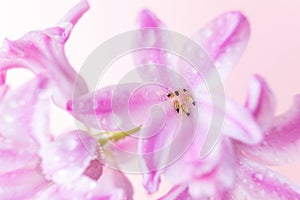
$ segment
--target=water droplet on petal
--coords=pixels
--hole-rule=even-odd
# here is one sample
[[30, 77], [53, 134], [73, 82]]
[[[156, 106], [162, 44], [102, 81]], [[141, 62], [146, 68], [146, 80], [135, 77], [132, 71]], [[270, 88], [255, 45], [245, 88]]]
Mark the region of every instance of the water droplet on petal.
[[259, 182], [263, 180], [263, 175], [259, 173], [255, 173], [252, 178], [254, 180], [252, 181]]

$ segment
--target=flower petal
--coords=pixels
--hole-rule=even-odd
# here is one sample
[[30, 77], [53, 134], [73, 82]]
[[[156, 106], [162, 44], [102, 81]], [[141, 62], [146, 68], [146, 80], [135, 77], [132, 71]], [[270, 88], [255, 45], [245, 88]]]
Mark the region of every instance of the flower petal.
[[161, 86], [156, 84], [146, 84], [144, 85], [140, 84], [131, 83], [127, 84], [115, 85], [98, 90], [94, 93], [88, 94], [68, 102], [67, 110], [71, 112], [73, 116], [89, 126], [102, 130], [129, 130], [147, 122], [149, 119], [148, 110], [154, 105], [162, 102], [166, 100], [167, 88]]
[[165, 113], [161, 110], [157, 109], [152, 110], [153, 120], [150, 126], [146, 127], [141, 130], [140, 135], [138, 146], [138, 151], [141, 155], [139, 161], [141, 169], [143, 173], [143, 183], [149, 194], [151, 194], [157, 191], [159, 186], [162, 169], [168, 165], [170, 146], [179, 127], [180, 123], [179, 118], [176, 113], [173, 112]]
[[44, 189], [49, 183], [35, 167], [26, 167], [24, 168], [20, 168], [13, 171], [2, 174], [0, 174], [0, 196], [2, 200], [21, 199], [29, 199], [42, 189]]
[[275, 102], [275, 98], [272, 92], [263, 78], [258, 75], [256, 75], [250, 80], [248, 92], [248, 96], [246, 102], [245, 107], [250, 110], [255, 118], [258, 122], [262, 129], [264, 131], [269, 130], [268, 129], [272, 122], [275, 112], [276, 107]]
[[1, 174], [16, 170], [24, 167], [36, 165], [40, 162], [39, 157], [37, 153], [37, 148], [31, 146], [26, 143], [22, 142], [22, 143], [6, 138], [2, 138], [0, 135], [0, 164], [1, 162], [0, 170], [0, 174]]
[[[220, 76], [222, 83], [239, 59], [247, 44], [249, 38], [250, 32], [249, 24], [245, 16], [239, 12], [229, 12], [221, 15], [215, 19], [191, 37], [201, 46], [193, 45], [187, 45], [186, 49], [183, 50], [183, 54], [188, 53], [197, 63], [196, 69], [190, 66], [189, 64], [181, 62], [178, 65], [178, 70], [194, 87], [198, 87], [202, 85], [203, 79], [206, 81], [212, 81], [211, 84], [220, 84]], [[202, 51], [198, 50], [203, 48], [206, 51], [207, 55]], [[201, 73], [203, 77], [199, 76], [199, 72]], [[207, 59], [209, 55], [210, 59]]]
[[161, 200], [174, 200], [189, 199], [192, 197], [189, 195], [188, 188], [186, 185], [175, 185], [177, 186], [173, 186], [169, 192], [163, 196], [158, 199]]
[[[186, 154], [178, 160], [175, 164], [166, 169], [165, 175], [170, 182], [176, 185], [183, 184], [188, 184], [188, 191], [190, 196], [194, 199], [206, 199], [209, 197], [213, 197], [216, 199], [220, 199], [227, 191], [233, 187], [235, 179], [236, 163], [235, 165], [236, 160], [231, 143], [229, 140], [222, 139], [219, 143], [217, 143], [212, 151], [204, 158], [200, 158], [201, 143], [195, 142]], [[184, 171], [179, 177], [177, 172]], [[195, 150], [198, 146], [198, 151]]]
[[260, 144], [253, 146], [240, 146], [241, 150], [253, 159], [264, 164], [271, 165], [275, 165], [284, 164], [291, 161], [296, 159], [299, 154], [300, 148], [300, 95], [298, 95], [294, 98], [294, 102], [292, 106], [286, 113], [276, 117], [273, 120], [272, 126], [269, 129], [265, 134], [264, 140]]
[[[99, 147], [96, 139], [93, 138], [86, 133], [80, 130], [76, 131], [68, 132], [59, 136], [52, 142], [40, 149], [40, 153], [42, 160], [42, 165], [43, 171], [46, 175], [47, 178], [61, 184], [65, 184], [70, 183], [79, 177], [85, 172], [91, 161], [99, 157]], [[97, 168], [101, 171], [103, 169]]]
[[115, 171], [106, 169], [100, 179], [97, 181], [90, 179], [87, 177], [83, 176], [76, 180], [70, 185], [62, 185], [56, 184], [39, 193], [35, 198], [36, 200], [43, 199], [55, 199], [66, 200], [74, 198], [79, 199], [98, 199], [102, 200], [107, 199], [124, 199], [128, 200], [133, 198], [133, 190], [131, 184], [125, 176], [120, 172]]
[[[52, 95], [55, 102], [62, 107], [65, 108], [67, 100], [72, 98], [73, 94], [73, 87], [78, 87], [79, 94], [74, 94], [76, 96], [87, 92], [87, 87], [83, 79], [81, 79], [70, 65], [65, 55], [64, 48], [64, 44], [68, 37], [73, 26], [72, 22], [76, 22], [79, 16], [80, 16], [86, 11], [87, 7], [86, 1], [83, 1], [74, 8], [79, 13], [74, 13], [74, 9], [67, 14], [70, 17], [64, 18], [71, 21], [64, 21], [64, 27], [59, 26], [47, 29], [44, 31], [33, 31], [26, 34], [21, 38], [15, 41], [4, 40], [4, 44], [6, 51], [1, 51], [0, 56], [0, 70], [5, 71], [9, 69], [21, 67], [29, 69], [36, 74], [42, 74], [49, 78], [53, 90]], [[74, 84], [76, 78], [76, 86]], [[77, 8], [82, 7], [82, 10]]]
[[2, 137], [11, 139], [21, 144], [25, 144], [29, 147], [33, 148], [43, 144], [50, 140], [48, 117], [49, 111], [49, 98], [47, 94], [47, 89], [48, 83], [46, 79], [42, 76], [38, 76], [38, 77], [29, 82], [25, 84], [19, 88], [13, 91], [8, 91], [6, 95], [0, 105], [0, 112], [2, 116], [0, 119], [0, 132]]
[[166, 26], [149, 10], [144, 10], [139, 13], [138, 19], [139, 29], [139, 35], [136, 37], [134, 46], [138, 49], [134, 52], [132, 52], [136, 66], [139, 67], [144, 66], [146, 69], [139, 73], [141, 77], [145, 80], [153, 79], [154, 77], [159, 82], [165, 85], [176, 85], [174, 81], [174, 77], [168, 76], [168, 72], [167, 68], [173, 67], [176, 60], [176, 56], [175, 56], [165, 50], [171, 45], [170, 41], [170, 37], [166, 31], [164, 31]]
[[[223, 123], [223, 129], [220, 129], [224, 135], [228, 136], [243, 143], [248, 144], [255, 144], [259, 143], [262, 139], [262, 132], [260, 128], [254, 119], [248, 111], [243, 107], [228, 98], [215, 94], [212, 96], [202, 93], [201, 95], [201, 99], [196, 99], [197, 105], [198, 105], [198, 109], [204, 113], [208, 116], [216, 116], [217, 123]], [[208, 120], [204, 118], [203, 120]], [[216, 125], [215, 123], [211, 125]], [[216, 122], [212, 121], [211, 123]]]
[[0, 85], [0, 102], [1, 102], [5, 95], [8, 90], [8, 86], [4, 84], [2, 85]]
[[288, 199], [300, 199], [300, 188], [296, 186], [286, 179], [279, 174], [273, 171], [248, 160], [245, 158], [241, 158], [239, 164], [239, 170], [237, 170], [238, 176], [238, 181], [241, 185], [253, 199], [277, 200]]
[[5, 84], [6, 78], [6, 71], [0, 71], [0, 87]]

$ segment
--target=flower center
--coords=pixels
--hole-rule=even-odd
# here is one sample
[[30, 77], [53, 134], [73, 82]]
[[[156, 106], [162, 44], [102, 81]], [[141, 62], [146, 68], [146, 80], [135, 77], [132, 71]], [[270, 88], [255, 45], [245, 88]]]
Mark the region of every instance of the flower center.
[[167, 94], [167, 97], [173, 102], [174, 108], [175, 109], [177, 113], [184, 113], [188, 116], [190, 116], [189, 104], [190, 105], [191, 103], [194, 107], [196, 104], [196, 103], [193, 98], [190, 94], [187, 89], [179, 89], [175, 91], [171, 91], [171, 92]]

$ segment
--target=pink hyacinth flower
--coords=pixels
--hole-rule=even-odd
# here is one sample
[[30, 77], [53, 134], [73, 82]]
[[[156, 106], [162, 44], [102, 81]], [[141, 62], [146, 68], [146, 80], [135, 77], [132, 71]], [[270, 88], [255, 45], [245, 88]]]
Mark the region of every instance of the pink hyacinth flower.
[[[63, 46], [70, 33], [72, 27], [88, 7], [87, 1], [82, 1], [71, 9], [63, 19], [59, 26], [41, 31], [30, 32], [21, 39], [14, 42], [5, 41], [6, 49], [0, 53], [0, 63], [1, 67], [0, 78], [0, 110], [1, 114], [0, 123], [0, 199], [6, 200], [17, 199], [71, 199], [75, 198], [84, 199], [132, 199], [133, 192], [131, 184], [125, 176], [119, 171], [104, 168], [100, 160], [99, 141], [86, 132], [77, 130], [67, 132], [55, 137], [51, 136], [49, 124], [50, 122], [49, 113], [50, 100], [48, 95], [50, 90], [53, 99], [61, 106], [65, 107], [65, 101], [72, 97], [73, 87], [73, 82], [77, 75], [68, 63], [63, 52]], [[35, 78], [14, 91], [9, 89], [5, 82], [6, 70], [14, 67], [27, 67], [37, 74]], [[86, 92], [85, 84], [82, 80], [79, 87], [80, 91]], [[64, 88], [59, 84], [63, 84]]]
[[[248, 145], [235, 140], [230, 140], [223, 138], [223, 142], [219, 145], [222, 149], [219, 153], [219, 160], [216, 161], [212, 160], [214, 153], [218, 153], [216, 148], [212, 153], [202, 160], [197, 159], [197, 155], [188, 154], [167, 170], [166, 175], [175, 185], [162, 199], [189, 199], [209, 198], [224, 199], [246, 199], [247, 196], [253, 199], [300, 199], [300, 188], [277, 172], [273, 171], [265, 166], [287, 163], [287, 159], [292, 160], [292, 156], [295, 157], [295, 152], [297, 152], [299, 139], [299, 98], [295, 97], [295, 102], [292, 108], [287, 113], [277, 117], [274, 120], [275, 102], [274, 96], [265, 82], [262, 78], [256, 75], [250, 82], [248, 100], [247, 98], [246, 106], [256, 119], [264, 131], [264, 139], [259, 143], [255, 145]], [[220, 188], [220, 184], [223, 178], [223, 183], [234, 183], [221, 192]], [[185, 169], [185, 173], [179, 179], [175, 176], [178, 171]]]
[[[140, 156], [139, 162], [144, 178], [144, 185], [150, 195], [158, 190], [161, 173], [170, 173], [170, 169], [175, 169], [178, 164], [165, 169], [165, 167], [173, 163], [178, 159], [183, 160], [185, 164], [175, 170], [176, 174], [181, 171], [194, 172], [195, 166], [203, 166], [203, 169], [199, 169], [199, 176], [194, 178], [201, 181], [201, 186], [206, 182], [212, 185], [213, 190], [218, 185], [219, 191], [210, 190], [211, 193], [224, 193], [234, 185], [235, 175], [235, 158], [228, 156], [223, 160], [224, 152], [234, 156], [231, 142], [227, 139], [219, 143], [212, 156], [203, 160], [199, 160], [200, 152], [206, 138], [212, 115], [224, 115], [224, 125], [222, 131], [224, 135], [246, 144], [258, 144], [262, 138], [262, 133], [251, 113], [241, 106], [226, 98], [224, 108], [213, 105], [208, 94], [202, 91], [203, 81], [199, 73], [194, 73], [194, 68], [183, 64], [161, 50], [152, 49], [147, 51], [138, 51], [134, 56], [137, 69], [145, 80], [153, 80], [153, 76], [158, 84], [145, 84], [131, 83], [103, 88], [92, 94], [85, 95], [68, 102], [68, 110], [73, 113], [75, 117], [87, 125], [95, 128], [107, 130], [125, 130], [141, 124], [142, 128], [139, 134], [139, 139], [133, 137], [131, 140], [137, 140], [137, 149]], [[231, 12], [220, 16], [205, 27], [196, 34], [196, 39], [207, 51], [208, 56], [206, 62], [198, 61], [203, 64], [198, 67], [206, 72], [209, 68], [209, 56], [215, 64], [223, 80], [237, 61], [245, 47], [249, 36], [249, 26], [245, 17], [240, 12]], [[159, 29], [148, 34], [142, 29], [137, 42], [153, 44], [154, 47], [167, 45], [173, 42], [164, 35], [160, 35]], [[146, 9], [139, 16], [139, 21], [141, 28], [160, 28], [165, 27], [157, 17]], [[168, 97], [171, 93], [175, 95], [180, 90], [180, 98], [190, 94], [196, 103], [187, 104], [189, 112], [174, 110], [174, 102]], [[174, 74], [169, 73], [168, 67], [182, 75], [183, 79], [188, 81], [188, 84], [180, 84], [184, 82], [174, 82]], [[185, 173], [177, 177], [176, 184], [187, 181], [193, 178], [190, 173]], [[200, 175], [215, 169], [216, 173], [209, 179], [202, 180]], [[208, 194], [200, 194], [195, 188], [194, 193], [195, 197]], [[154, 63], [154, 67], [142, 67]], [[184, 161], [191, 161], [188, 166]], [[208, 45], [213, 41], [214, 47]], [[210, 35], [206, 35], [207, 31], [210, 31]], [[197, 52], [193, 52], [197, 59]], [[182, 91], [185, 87], [189, 90]], [[209, 145], [215, 145], [211, 141]]]

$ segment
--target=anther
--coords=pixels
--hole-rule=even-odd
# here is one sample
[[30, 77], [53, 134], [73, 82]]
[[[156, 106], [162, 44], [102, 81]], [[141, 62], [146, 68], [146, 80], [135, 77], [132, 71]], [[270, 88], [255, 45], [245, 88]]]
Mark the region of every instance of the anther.
[[179, 113], [180, 109], [179, 101], [177, 100], [175, 100], [174, 103], [174, 107], [177, 113]]
[[188, 116], [190, 116], [190, 113], [188, 107], [183, 103], [181, 106], [183, 112]]
[[174, 93], [170, 92], [172, 93], [168, 93], [167, 96], [169, 98], [173, 98], [175, 96]]
[[176, 96], [179, 96], [179, 91], [176, 91], [174, 92]]
[[195, 107], [196, 103], [192, 97], [193, 96], [188, 96], [188, 99], [189, 103], [193, 104]]

